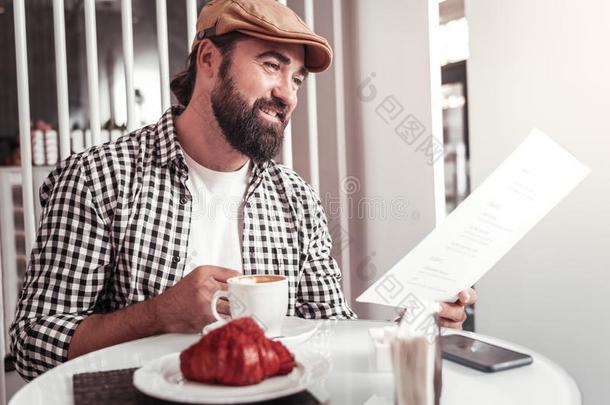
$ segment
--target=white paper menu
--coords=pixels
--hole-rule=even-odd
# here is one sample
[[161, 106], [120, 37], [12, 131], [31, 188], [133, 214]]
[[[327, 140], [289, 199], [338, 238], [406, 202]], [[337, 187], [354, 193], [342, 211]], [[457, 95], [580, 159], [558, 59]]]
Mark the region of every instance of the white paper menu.
[[472, 286], [560, 201], [589, 174], [590, 170], [568, 152], [539, 130], [533, 129], [529, 135], [499, 167], [433, 231], [383, 276], [358, 297], [356, 301], [406, 307], [413, 296], [422, 301], [455, 301], [458, 292]]

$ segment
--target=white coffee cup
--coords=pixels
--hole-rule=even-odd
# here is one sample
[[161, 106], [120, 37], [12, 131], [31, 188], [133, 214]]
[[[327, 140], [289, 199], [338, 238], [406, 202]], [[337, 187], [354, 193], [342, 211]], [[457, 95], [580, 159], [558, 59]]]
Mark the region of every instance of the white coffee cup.
[[217, 320], [224, 321], [218, 312], [216, 307], [218, 299], [225, 296], [228, 300], [232, 319], [250, 316], [256, 320], [265, 331], [266, 337], [276, 337], [281, 335], [281, 327], [288, 308], [288, 280], [285, 276], [277, 275], [244, 275], [227, 279], [228, 291], [219, 290], [215, 292], [211, 301], [212, 313]]

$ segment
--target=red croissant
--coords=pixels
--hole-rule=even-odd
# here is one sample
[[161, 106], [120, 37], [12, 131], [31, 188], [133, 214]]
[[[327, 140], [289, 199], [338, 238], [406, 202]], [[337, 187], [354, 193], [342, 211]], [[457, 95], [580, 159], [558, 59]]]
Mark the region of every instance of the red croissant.
[[180, 354], [180, 365], [182, 373], [187, 379], [210, 384], [218, 384], [236, 386], [256, 384], [271, 376], [289, 374], [296, 365], [294, 357], [282, 343], [268, 339], [262, 330], [252, 318], [240, 318], [214, 330], [201, 338], [198, 342], [187, 349]]

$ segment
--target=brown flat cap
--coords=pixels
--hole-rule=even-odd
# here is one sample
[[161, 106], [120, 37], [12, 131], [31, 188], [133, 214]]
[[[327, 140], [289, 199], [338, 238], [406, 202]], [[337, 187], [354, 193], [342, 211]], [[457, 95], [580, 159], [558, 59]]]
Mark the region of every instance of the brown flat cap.
[[192, 46], [193, 50], [202, 39], [235, 31], [257, 38], [276, 42], [301, 44], [305, 46], [305, 67], [312, 72], [320, 72], [327, 69], [331, 65], [333, 55], [331, 47], [326, 39], [316, 34], [289, 8], [273, 0], [210, 0], [202, 9], [199, 15], [197, 23], [197, 33]]

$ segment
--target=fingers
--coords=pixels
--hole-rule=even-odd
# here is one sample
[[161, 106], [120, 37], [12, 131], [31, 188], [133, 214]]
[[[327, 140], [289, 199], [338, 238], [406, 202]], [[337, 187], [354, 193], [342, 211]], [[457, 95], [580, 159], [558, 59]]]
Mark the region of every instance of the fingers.
[[441, 319], [440, 321], [440, 325], [441, 327], [457, 329], [462, 329], [463, 323], [464, 322], [452, 322], [448, 320], [444, 319]]
[[461, 291], [458, 295], [458, 300], [454, 303], [440, 303], [439, 319], [441, 327], [460, 329], [462, 328], [463, 322], [468, 318], [464, 307], [475, 303], [477, 299], [477, 294], [475, 290], [469, 287], [467, 290]]
[[224, 283], [230, 278], [242, 275], [243, 274], [238, 271], [218, 266], [205, 265], [197, 267], [194, 271], [203, 272], [213, 277], [217, 281]]
[[230, 278], [242, 275], [243, 274], [235, 270], [217, 266], [209, 266], [211, 269], [211, 273], [215, 280], [224, 283]]
[[226, 315], [229, 316], [230, 314], [230, 306], [228, 301], [223, 299], [219, 299], [216, 304], [218, 313], [222, 315]]
[[477, 299], [477, 295], [476, 291], [472, 288], [468, 288], [468, 289], [461, 291], [458, 295], [458, 303], [462, 305], [470, 305], [475, 303]]
[[467, 317], [464, 306], [457, 304], [441, 303], [441, 310], [439, 314], [441, 321], [456, 322], [461, 323], [465, 321]]
[[439, 322], [441, 327], [458, 329], [462, 329], [463, 322], [467, 319], [467, 317], [464, 306], [456, 304], [441, 303], [441, 310], [439, 313]]

